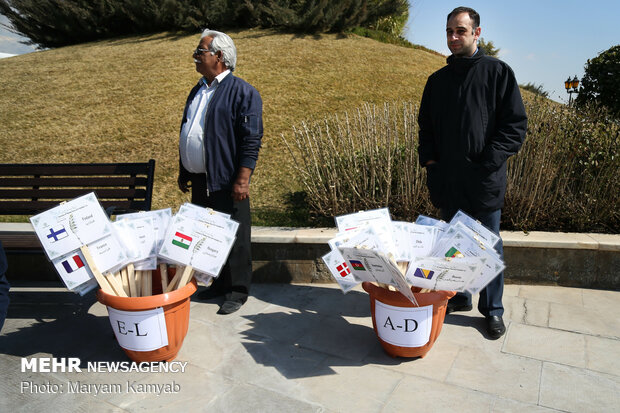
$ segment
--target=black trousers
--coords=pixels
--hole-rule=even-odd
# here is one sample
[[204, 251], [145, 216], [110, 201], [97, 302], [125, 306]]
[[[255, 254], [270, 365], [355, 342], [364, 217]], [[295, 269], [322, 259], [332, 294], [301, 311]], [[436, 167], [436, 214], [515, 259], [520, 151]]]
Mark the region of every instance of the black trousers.
[[220, 274], [210, 288], [223, 292], [226, 300], [237, 301], [244, 303], [247, 299], [251, 282], [252, 274], [251, 243], [251, 219], [249, 198], [238, 202], [234, 201], [229, 190], [211, 192], [207, 195], [205, 174], [192, 174], [190, 179], [192, 184], [192, 193], [191, 202], [196, 205], [211, 208], [218, 211], [230, 214], [232, 219], [239, 223], [236, 239], [227, 261]]

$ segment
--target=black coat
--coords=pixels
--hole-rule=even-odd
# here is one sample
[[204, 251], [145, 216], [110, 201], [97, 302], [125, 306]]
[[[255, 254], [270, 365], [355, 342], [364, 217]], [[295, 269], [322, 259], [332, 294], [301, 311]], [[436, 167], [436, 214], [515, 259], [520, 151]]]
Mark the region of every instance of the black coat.
[[502, 209], [506, 187], [506, 161], [511, 155], [516, 154], [524, 141], [527, 125], [526, 113], [514, 74], [507, 64], [495, 58], [487, 56], [479, 49], [475, 56], [468, 58], [457, 58], [451, 55], [447, 60], [448, 65], [434, 73], [429, 77], [423, 93], [418, 120], [419, 126], [419, 159], [422, 167], [431, 159], [438, 163], [427, 167], [427, 184], [432, 202], [436, 207], [452, 211], [461, 209], [472, 214], [479, 212]]

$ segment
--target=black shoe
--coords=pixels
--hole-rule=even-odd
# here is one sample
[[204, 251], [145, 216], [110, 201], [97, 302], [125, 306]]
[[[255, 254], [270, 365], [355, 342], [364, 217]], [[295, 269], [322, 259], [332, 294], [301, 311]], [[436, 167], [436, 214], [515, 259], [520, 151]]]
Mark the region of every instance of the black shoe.
[[472, 310], [473, 306], [470, 304], [465, 304], [453, 303], [449, 300], [447, 304], [446, 314], [449, 314], [455, 312], [464, 312]]
[[210, 288], [200, 292], [196, 297], [200, 300], [209, 300], [220, 297], [225, 295], [225, 293], [217, 289], [214, 289]]
[[486, 318], [487, 328], [487, 332], [492, 339], [497, 339], [504, 335], [506, 330], [503, 320], [501, 316], [488, 316]]
[[225, 301], [220, 308], [217, 313], [218, 314], [222, 314], [224, 315], [233, 313], [240, 309], [242, 306], [244, 304], [238, 301]]

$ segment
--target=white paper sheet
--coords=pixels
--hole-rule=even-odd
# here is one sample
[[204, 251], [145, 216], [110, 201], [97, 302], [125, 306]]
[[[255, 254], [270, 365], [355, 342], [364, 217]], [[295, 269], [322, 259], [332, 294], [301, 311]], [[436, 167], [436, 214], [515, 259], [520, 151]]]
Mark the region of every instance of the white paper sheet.
[[339, 250], [333, 250], [322, 257], [332, 276], [345, 294], [361, 282], [356, 280], [347, 264], [341, 254]]
[[354, 229], [369, 223], [379, 223], [384, 226], [386, 225], [389, 227], [391, 220], [388, 208], [384, 208], [380, 209], [370, 210], [335, 217], [336, 224], [340, 233], [342, 232]]
[[167, 329], [165, 320], [164, 311], [162, 307], [150, 310], [142, 311], [126, 311], [118, 310], [108, 306], [109, 319], [113, 330], [120, 346], [126, 349], [136, 351], [152, 351], [168, 345]]
[[375, 300], [375, 320], [378, 336], [384, 341], [393, 345], [404, 347], [420, 347], [425, 345], [429, 341], [432, 325], [432, 320], [433, 306], [415, 307], [402, 307], [392, 306]]
[[343, 257], [357, 280], [382, 283], [394, 286], [406, 297], [417, 306], [417, 302], [406, 280], [394, 262], [390, 261], [386, 256], [379, 251], [345, 247], [338, 248]]
[[415, 257], [410, 263], [406, 275], [407, 281], [412, 285], [433, 290], [442, 290], [462, 292], [466, 290], [467, 286], [479, 275], [479, 270], [480, 264], [478, 259], [466, 258], [453, 259], [449, 260], [439, 257]]
[[476, 220], [465, 213], [459, 209], [450, 222], [450, 226], [451, 225], [459, 221], [476, 234], [477, 238], [486, 245], [490, 247], [494, 247], [497, 242], [499, 241], [500, 237], [484, 226], [481, 222]]
[[49, 259], [53, 260], [78, 249], [82, 246], [93, 242], [109, 235], [112, 231], [111, 223], [98, 201], [94, 193], [89, 193], [41, 213], [30, 218], [36, 233]]
[[70, 290], [75, 291], [79, 291], [81, 286], [94, 278], [94, 276], [79, 249], [59, 257], [53, 261], [54, 266], [66, 287]]
[[115, 233], [112, 233], [105, 237], [87, 245], [97, 268], [102, 273], [114, 273], [118, 271], [129, 263], [129, 261], [125, 253], [125, 250], [116, 236]]
[[[158, 255], [179, 264], [192, 266], [195, 270], [212, 276], [217, 277], [225, 263], [236, 238], [230, 231], [231, 225], [218, 226], [206, 224], [178, 214], [172, 219], [162, 247]], [[238, 228], [238, 223], [233, 227]]]

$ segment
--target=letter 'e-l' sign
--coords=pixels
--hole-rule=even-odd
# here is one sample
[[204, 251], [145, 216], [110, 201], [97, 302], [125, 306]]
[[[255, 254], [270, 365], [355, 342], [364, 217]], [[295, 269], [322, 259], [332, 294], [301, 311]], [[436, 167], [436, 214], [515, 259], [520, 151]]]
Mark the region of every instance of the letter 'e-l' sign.
[[109, 318], [112, 328], [121, 347], [128, 350], [139, 351], [152, 351], [168, 345], [167, 331], [164, 314], [164, 310], [160, 307], [155, 309], [143, 311], [123, 311], [108, 307]]
[[420, 347], [425, 345], [429, 341], [432, 324], [432, 316], [433, 310], [432, 306], [418, 307], [401, 307], [391, 306], [375, 300], [375, 319], [378, 336], [384, 341], [390, 344], [402, 347]]

